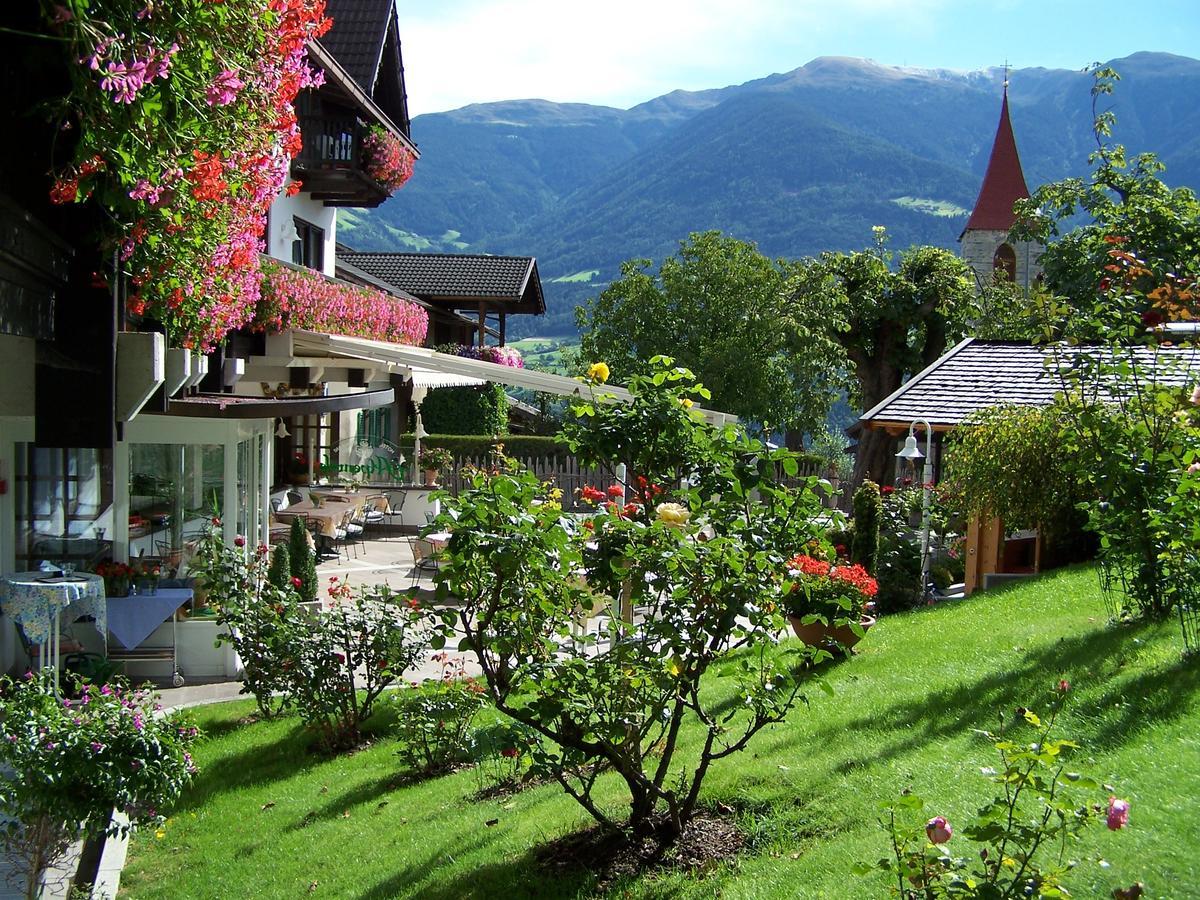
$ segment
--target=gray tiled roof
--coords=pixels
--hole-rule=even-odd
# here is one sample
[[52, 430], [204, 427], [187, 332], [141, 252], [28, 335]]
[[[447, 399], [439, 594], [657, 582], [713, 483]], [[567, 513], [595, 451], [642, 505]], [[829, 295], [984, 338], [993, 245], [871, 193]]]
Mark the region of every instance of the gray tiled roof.
[[[907, 423], [923, 418], [934, 426], [955, 426], [980, 409], [999, 404], [1048, 406], [1061, 388], [1052, 359], [1050, 369], [1046, 367], [1047, 356], [1052, 352], [1046, 347], [1008, 341], [984, 341], [967, 338], [860, 418], [863, 423]], [[1175, 348], [1166, 352], [1196, 353], [1192, 348]], [[1193, 372], [1200, 367], [1200, 360], [1189, 360]]]
[[448, 254], [358, 252], [339, 250], [339, 259], [411, 294], [429, 300], [461, 301], [465, 304], [481, 300], [496, 300], [507, 301], [525, 311], [544, 312], [544, 302], [535, 258], [531, 257]]
[[326, 13], [334, 21], [328, 32], [321, 38], [321, 42], [354, 79], [369, 93], [373, 91], [376, 73], [387, 32], [387, 25], [395, 0], [327, 0]]

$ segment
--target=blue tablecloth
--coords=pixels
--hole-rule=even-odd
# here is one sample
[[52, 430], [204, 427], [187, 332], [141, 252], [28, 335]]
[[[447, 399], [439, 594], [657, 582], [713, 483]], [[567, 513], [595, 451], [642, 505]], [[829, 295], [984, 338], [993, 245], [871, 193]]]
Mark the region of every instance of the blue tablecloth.
[[30, 642], [43, 645], [52, 635], [52, 623], [56, 613], [65, 612], [64, 621], [69, 621], [74, 617], [93, 616], [97, 630], [105, 634], [105, 599], [103, 579], [93, 574], [78, 573], [68, 577], [53, 577], [43, 571], [10, 574], [0, 579], [0, 603], [6, 615], [18, 622]]
[[107, 598], [108, 630], [127, 650], [138, 646], [164, 622], [169, 620], [177, 608], [191, 600], [193, 593], [191, 588], [161, 588], [154, 594], [145, 594], [121, 598]]

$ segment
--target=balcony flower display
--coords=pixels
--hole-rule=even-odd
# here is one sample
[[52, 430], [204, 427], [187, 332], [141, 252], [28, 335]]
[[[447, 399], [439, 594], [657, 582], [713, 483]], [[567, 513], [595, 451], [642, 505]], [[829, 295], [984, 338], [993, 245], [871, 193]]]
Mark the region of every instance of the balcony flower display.
[[331, 334], [361, 337], [394, 343], [419, 346], [423, 344], [428, 326], [428, 313], [415, 303], [391, 296], [381, 291], [337, 281], [311, 271], [287, 267], [272, 261], [262, 261], [263, 284], [255, 325], [257, 330], [275, 333], [289, 329], [302, 329]]
[[524, 362], [520, 351], [515, 348], [506, 346], [502, 347], [498, 346], [482, 347], [458, 344], [439, 345], [436, 349], [440, 352], [461, 357], [485, 361], [513, 368], [524, 368]]
[[306, 45], [328, 29], [324, 0], [226, 0], [220, 3], [129, 3], [122, 0], [63, 0], [50, 20], [69, 56], [72, 90], [56, 113], [63, 135], [75, 137], [74, 158], [57, 170], [50, 198], [60, 204], [96, 199], [112, 223], [107, 236], [129, 281], [128, 312], [162, 322], [171, 344], [209, 348], [231, 330], [251, 322], [257, 305], [262, 281], [258, 262], [267, 209], [283, 188], [291, 160], [302, 144], [292, 102], [302, 88], [318, 85], [323, 77], [306, 63]]
[[412, 175], [415, 161], [413, 153], [396, 137], [380, 126], [371, 126], [362, 142], [363, 166], [369, 176], [390, 192], [394, 192], [403, 186]]

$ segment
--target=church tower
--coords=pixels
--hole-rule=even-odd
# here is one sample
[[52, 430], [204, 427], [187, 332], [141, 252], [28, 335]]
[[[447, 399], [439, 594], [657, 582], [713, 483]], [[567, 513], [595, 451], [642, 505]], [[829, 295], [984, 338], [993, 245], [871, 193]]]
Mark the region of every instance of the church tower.
[[1038, 243], [1008, 241], [1008, 232], [1017, 219], [1013, 211], [1014, 202], [1029, 196], [1018, 153], [1009, 114], [1006, 77], [1000, 118], [983, 182], [973, 210], [960, 239], [962, 257], [974, 271], [978, 283], [982, 285], [990, 282], [995, 272], [999, 271], [1027, 292], [1042, 271], [1037, 259], [1042, 249]]

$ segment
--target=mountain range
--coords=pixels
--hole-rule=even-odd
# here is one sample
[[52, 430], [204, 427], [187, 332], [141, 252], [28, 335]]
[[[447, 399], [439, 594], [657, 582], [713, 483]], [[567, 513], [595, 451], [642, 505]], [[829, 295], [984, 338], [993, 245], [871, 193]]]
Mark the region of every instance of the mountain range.
[[[628, 109], [529, 99], [480, 104], [414, 118], [411, 131], [423, 154], [408, 185], [376, 210], [341, 210], [338, 236], [356, 249], [504, 253], [537, 256], [549, 307], [545, 319], [510, 322], [509, 334], [571, 334], [574, 306], [616, 277], [623, 259], [663, 258], [690, 232], [713, 228], [756, 243], [768, 255], [795, 257], [868, 246], [873, 225], [885, 225], [896, 249], [920, 242], [954, 248], [979, 189], [997, 123], [1004, 75], [1000, 68], [969, 72], [887, 66], [863, 59], [824, 56], [790, 72], [718, 89], [670, 93]], [[1200, 60], [1163, 53], [1141, 52], [1110, 63], [1123, 77], [1113, 96], [1103, 99], [1118, 115], [1114, 138], [1132, 151], [1155, 151], [1168, 166], [1164, 177], [1170, 184], [1200, 186]], [[1011, 115], [1028, 186], [1087, 174], [1087, 156], [1094, 148], [1089, 75], [1081, 71], [1029, 68], [1008, 71]]]

